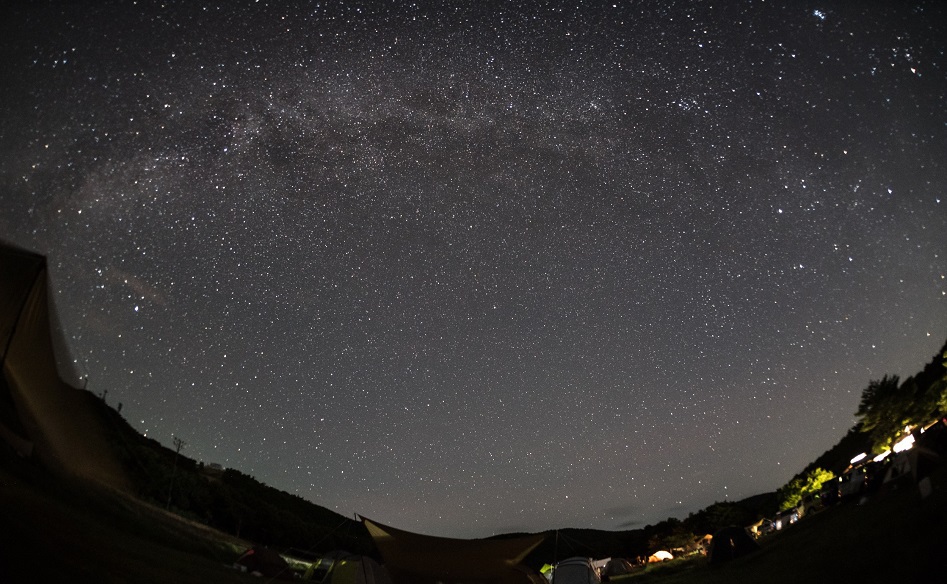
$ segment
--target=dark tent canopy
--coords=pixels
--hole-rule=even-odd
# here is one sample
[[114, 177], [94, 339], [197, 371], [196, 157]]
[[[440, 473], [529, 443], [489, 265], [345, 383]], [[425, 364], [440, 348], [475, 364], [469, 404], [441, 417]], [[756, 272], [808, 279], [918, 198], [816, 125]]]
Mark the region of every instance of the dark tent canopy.
[[710, 564], [717, 564], [727, 562], [746, 555], [760, 549], [758, 543], [753, 539], [745, 528], [730, 526], [722, 529], [714, 534], [710, 547], [708, 560]]
[[420, 584], [441, 582], [445, 584], [459, 583], [474, 584], [481, 583], [508, 584], [519, 584], [545, 581], [520, 564], [524, 557], [541, 543], [545, 536], [537, 535], [515, 538], [467, 540], [435, 537], [403, 531], [362, 518], [374, 541], [394, 582]]
[[0, 385], [0, 436], [22, 456], [34, 455], [50, 468], [91, 479], [119, 488], [126, 486], [122, 472], [111, 456], [101, 426], [102, 422], [90, 406], [91, 394], [72, 387], [60, 378], [54, 346], [46, 261], [44, 257], [0, 242], [0, 356], [4, 377]]

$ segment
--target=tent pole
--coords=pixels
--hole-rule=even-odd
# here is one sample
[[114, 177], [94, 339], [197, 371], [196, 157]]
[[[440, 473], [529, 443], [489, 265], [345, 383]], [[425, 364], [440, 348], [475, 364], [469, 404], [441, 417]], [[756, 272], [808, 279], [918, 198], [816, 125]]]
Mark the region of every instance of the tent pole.
[[557, 528], [556, 533], [554, 549], [554, 565], [558, 563], [558, 549], [559, 535], [559, 531]]

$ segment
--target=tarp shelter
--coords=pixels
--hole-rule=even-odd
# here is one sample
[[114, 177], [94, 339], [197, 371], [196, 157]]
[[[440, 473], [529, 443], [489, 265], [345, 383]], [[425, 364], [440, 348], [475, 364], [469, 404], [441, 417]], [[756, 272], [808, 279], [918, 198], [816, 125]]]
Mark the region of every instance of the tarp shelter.
[[727, 562], [746, 555], [761, 548], [748, 532], [746, 528], [731, 526], [722, 529], [714, 534], [710, 547], [708, 561], [711, 565]]
[[909, 454], [910, 451], [905, 451], [897, 454], [890, 463], [885, 475], [883, 482], [888, 483], [896, 480], [907, 475], [911, 474], [912, 470], [911, 460]]
[[384, 564], [395, 583], [416, 584], [454, 583], [477, 584], [481, 583], [510, 584], [519, 584], [544, 581], [539, 575], [520, 565], [524, 557], [543, 541], [544, 535], [535, 535], [515, 538], [466, 540], [422, 535], [401, 530], [362, 518], [382, 557]]
[[707, 553], [712, 543], [713, 536], [710, 534], [706, 534], [695, 541], [696, 549], [705, 555]]
[[386, 570], [371, 557], [354, 555], [343, 551], [337, 551], [326, 555], [314, 562], [304, 573], [302, 579], [323, 584], [391, 584], [391, 579]]
[[[3, 378], [0, 390], [0, 409], [4, 410], [0, 422], [3, 428], [0, 434], [22, 455], [34, 455], [50, 468], [95, 480], [119, 488], [126, 486], [120, 467], [111, 456], [102, 429], [102, 421], [91, 406], [89, 393], [72, 387], [60, 378], [54, 347], [46, 259], [42, 256], [0, 242], [0, 356], [2, 360]], [[32, 444], [33, 448], [23, 448], [27, 444]]]
[[898, 453], [887, 469], [882, 482], [886, 484], [900, 480], [909, 480], [915, 483], [930, 475], [932, 470], [942, 463], [941, 458], [935, 451], [917, 443], [912, 449]]

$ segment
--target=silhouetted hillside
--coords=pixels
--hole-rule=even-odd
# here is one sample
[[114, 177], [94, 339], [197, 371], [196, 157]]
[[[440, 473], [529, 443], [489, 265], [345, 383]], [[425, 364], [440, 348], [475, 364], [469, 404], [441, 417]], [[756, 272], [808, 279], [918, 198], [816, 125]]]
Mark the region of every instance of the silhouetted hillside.
[[91, 393], [87, 393], [88, 399], [96, 403], [96, 410], [103, 420], [108, 440], [134, 488], [134, 495], [146, 501], [217, 529], [260, 544], [320, 552], [342, 549], [355, 553], [375, 554], [374, 544], [362, 524], [304, 499], [269, 486], [235, 469], [213, 469], [140, 434], [116, 411]]
[[[135, 489], [135, 496], [162, 507], [169, 504], [172, 511], [220, 530], [262, 544], [321, 552], [338, 549], [371, 555], [378, 554], [369, 535], [360, 523], [294, 495], [277, 490], [235, 469], [214, 470], [139, 433], [117, 412], [89, 392], [88, 399], [94, 401], [106, 427], [109, 441]], [[547, 532], [545, 541], [527, 559], [527, 564], [537, 566], [570, 556], [615, 557], [645, 556], [658, 549], [686, 547], [699, 537], [728, 525], [746, 525], [775, 511], [775, 494], [767, 493], [736, 502], [716, 503], [683, 519], [672, 518], [640, 529], [620, 531], [569, 528]], [[517, 534], [506, 534], [498, 537], [510, 537]]]
[[[256, 543], [287, 549], [294, 548], [316, 553], [339, 549], [378, 557], [375, 546], [362, 524], [297, 496], [275, 489], [235, 469], [210, 468], [139, 433], [103, 399], [85, 391], [77, 390], [100, 421], [112, 453], [124, 470], [135, 497], [216, 529]], [[610, 531], [587, 529], [565, 529], [547, 532], [545, 541], [529, 555], [526, 563], [534, 567], [571, 556], [608, 557], [628, 557], [645, 556], [659, 549], [688, 549], [702, 536], [729, 525], [748, 525], [763, 517], [771, 517], [777, 510], [777, 493], [766, 493], [735, 502], [717, 502], [682, 519], [672, 518], [636, 530]], [[803, 469], [800, 476], [817, 467], [838, 473], [845, 469], [854, 455], [871, 450], [872, 437], [857, 424], [839, 442]], [[947, 393], [943, 355], [939, 354], [917, 375], [900, 387], [911, 389], [895, 394], [896, 399], [905, 400], [922, 393], [939, 395]], [[7, 392], [0, 392], [0, 409], [4, 423], [15, 428], [19, 422]]]

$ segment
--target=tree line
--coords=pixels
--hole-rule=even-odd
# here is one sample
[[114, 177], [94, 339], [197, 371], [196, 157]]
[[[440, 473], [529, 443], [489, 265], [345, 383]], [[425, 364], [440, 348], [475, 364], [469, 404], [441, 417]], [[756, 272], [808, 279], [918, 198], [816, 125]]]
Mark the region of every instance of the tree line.
[[947, 414], [947, 343], [940, 353], [919, 373], [902, 381], [895, 375], [884, 375], [881, 380], [872, 380], [863, 392], [856, 414], [860, 431], [867, 434], [872, 442], [872, 453], [879, 454], [890, 449], [896, 441], [917, 428], [925, 426]]
[[879, 454], [889, 450], [906, 435], [947, 416], [947, 341], [944, 346], [920, 372], [901, 381], [897, 375], [885, 375], [879, 380], [872, 380], [862, 392], [859, 405], [855, 413], [856, 424], [838, 445], [824, 454], [777, 491], [780, 510], [796, 507], [804, 496], [819, 491], [822, 483], [833, 478], [848, 467], [852, 451]]

